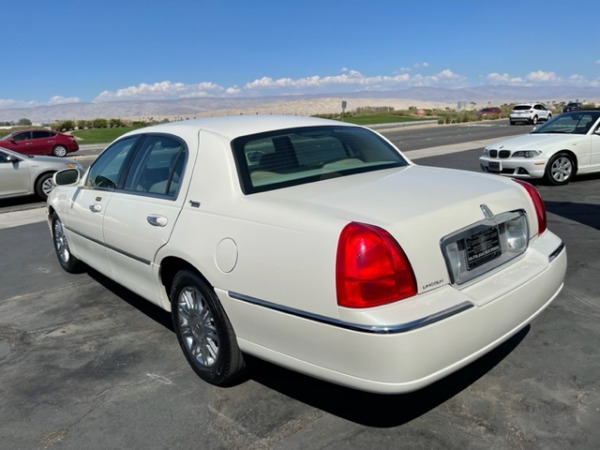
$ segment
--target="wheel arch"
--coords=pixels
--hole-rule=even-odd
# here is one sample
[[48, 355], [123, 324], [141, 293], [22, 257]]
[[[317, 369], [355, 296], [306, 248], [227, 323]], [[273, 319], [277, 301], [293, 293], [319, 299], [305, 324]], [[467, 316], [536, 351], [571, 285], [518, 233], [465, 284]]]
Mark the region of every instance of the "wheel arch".
[[561, 154], [565, 154], [571, 157], [574, 166], [573, 169], [573, 175], [574, 177], [577, 173], [578, 169], [578, 160], [577, 156], [572, 150], [568, 149], [563, 149], [554, 153], [550, 159], [551, 159]]
[[52, 177], [56, 171], [54, 170], [46, 170], [36, 175], [32, 185], [32, 192], [36, 194], [36, 195], [40, 195], [40, 193], [38, 192], [39, 185], [42, 180], [42, 178], [48, 175], [50, 175], [50, 179]]
[[204, 282], [212, 288], [213, 286], [198, 268], [187, 261], [181, 258], [173, 256], [168, 256], [161, 261], [160, 278], [162, 284], [165, 288], [167, 297], [169, 297], [174, 278], [175, 278], [176, 274], [182, 270], [189, 270], [193, 272], [203, 279]]
[[46, 175], [49, 174], [53, 175], [56, 171], [54, 170], [45, 170], [45, 171], [38, 173], [35, 178], [34, 182], [34, 186], [38, 183], [41, 178]]

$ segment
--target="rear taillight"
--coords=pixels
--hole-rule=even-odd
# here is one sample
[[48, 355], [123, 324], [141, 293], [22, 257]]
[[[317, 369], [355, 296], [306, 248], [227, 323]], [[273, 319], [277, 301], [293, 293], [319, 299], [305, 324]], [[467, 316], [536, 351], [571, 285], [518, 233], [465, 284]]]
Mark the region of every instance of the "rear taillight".
[[338, 245], [336, 267], [336, 279], [337, 301], [340, 306], [355, 308], [373, 307], [397, 301], [417, 294], [416, 282], [413, 270], [407, 257], [401, 247], [389, 233], [378, 227], [367, 224], [352, 222], [345, 226], [340, 235]]
[[539, 193], [535, 187], [529, 183], [522, 180], [514, 179], [513, 180], [523, 186], [528, 193], [531, 198], [534, 205], [538, 222], [538, 235], [541, 235], [547, 228], [547, 223], [546, 210], [542, 199]]

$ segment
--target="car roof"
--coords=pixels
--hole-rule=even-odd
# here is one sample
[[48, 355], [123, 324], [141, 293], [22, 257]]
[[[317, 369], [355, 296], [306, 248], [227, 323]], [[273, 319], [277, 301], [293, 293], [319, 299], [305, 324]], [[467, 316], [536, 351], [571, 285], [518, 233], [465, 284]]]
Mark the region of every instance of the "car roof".
[[357, 126], [357, 125], [326, 119], [310, 117], [286, 115], [240, 115], [238, 116], [225, 116], [201, 118], [155, 125], [130, 132], [123, 136], [129, 136], [142, 133], [164, 133], [184, 135], [195, 134], [202, 130], [209, 131], [223, 136], [231, 140], [243, 136], [281, 129], [316, 126]]

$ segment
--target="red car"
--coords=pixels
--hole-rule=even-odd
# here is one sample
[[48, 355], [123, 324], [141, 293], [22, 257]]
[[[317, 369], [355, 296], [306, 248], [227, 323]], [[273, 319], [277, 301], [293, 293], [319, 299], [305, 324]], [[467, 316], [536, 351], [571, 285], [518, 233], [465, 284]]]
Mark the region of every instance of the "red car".
[[480, 109], [477, 113], [477, 115], [482, 116], [495, 115], [499, 115], [503, 112], [502, 111], [499, 107], [487, 107]]
[[70, 152], [74, 152], [78, 150], [79, 146], [75, 138], [72, 136], [45, 129], [33, 129], [29, 130], [18, 130], [0, 138], [0, 146], [23, 154], [38, 155], [52, 155], [60, 157], [64, 157]]

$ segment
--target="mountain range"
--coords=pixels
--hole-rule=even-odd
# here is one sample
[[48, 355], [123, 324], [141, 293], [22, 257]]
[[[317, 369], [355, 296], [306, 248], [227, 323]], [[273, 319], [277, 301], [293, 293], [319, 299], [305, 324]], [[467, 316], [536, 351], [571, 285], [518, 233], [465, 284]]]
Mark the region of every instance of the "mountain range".
[[537, 101], [548, 103], [575, 100], [591, 103], [600, 102], [600, 87], [548, 86], [495, 86], [452, 88], [417, 87], [393, 91], [367, 91], [313, 95], [298, 95], [254, 97], [207, 97], [166, 100], [144, 100], [109, 102], [84, 102], [16, 108], [0, 109], [0, 122], [15, 122], [24, 117], [35, 123], [47, 123], [60, 120], [88, 120], [96, 118], [119, 118], [133, 120], [159, 120], [166, 118], [173, 120], [212, 115], [239, 114], [288, 114], [309, 115], [323, 113], [333, 113], [341, 111], [341, 104], [345, 99], [349, 112], [361, 106], [390, 106], [400, 110], [412, 106], [420, 108], [455, 108], [462, 103], [476, 108], [484, 106], [530, 101]]

